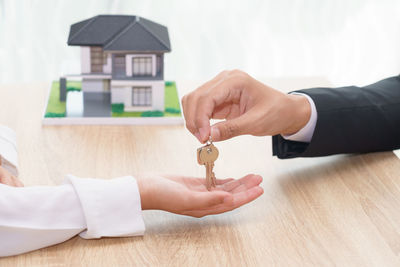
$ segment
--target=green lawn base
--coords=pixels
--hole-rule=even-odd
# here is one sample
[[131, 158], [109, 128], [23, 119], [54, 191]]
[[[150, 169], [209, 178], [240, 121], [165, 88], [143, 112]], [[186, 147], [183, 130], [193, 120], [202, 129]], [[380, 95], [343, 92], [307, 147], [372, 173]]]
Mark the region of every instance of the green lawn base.
[[164, 116], [164, 112], [155, 110], [156, 111], [145, 111], [141, 113], [141, 117], [162, 117]]
[[[134, 112], [123, 112], [124, 107], [124, 103], [112, 104], [112, 117], [181, 117], [180, 101], [178, 95], [175, 81], [165, 81], [165, 111], [152, 110], [154, 111]], [[59, 87], [59, 81], [53, 81], [47, 106], [45, 114], [45, 117], [50, 118], [58, 118], [66, 116], [66, 102], [59, 102], [59, 96], [60, 92]], [[67, 92], [76, 91], [81, 91], [81, 81], [67, 81]]]
[[167, 117], [181, 117], [180, 101], [178, 95], [178, 94], [175, 81], [166, 81], [165, 84], [165, 107], [164, 116]]
[[120, 113], [112, 112], [112, 117], [141, 117], [142, 112], [126, 112]]
[[48, 118], [55, 118], [60, 117], [58, 118], [66, 117], [66, 113], [56, 113], [46, 112], [45, 117]]
[[60, 102], [59, 99], [60, 92], [59, 87], [59, 82], [55, 80], [52, 84], [46, 110], [45, 115], [45, 117], [49, 118], [54, 117], [65, 117], [66, 115], [66, 103], [64, 102]]

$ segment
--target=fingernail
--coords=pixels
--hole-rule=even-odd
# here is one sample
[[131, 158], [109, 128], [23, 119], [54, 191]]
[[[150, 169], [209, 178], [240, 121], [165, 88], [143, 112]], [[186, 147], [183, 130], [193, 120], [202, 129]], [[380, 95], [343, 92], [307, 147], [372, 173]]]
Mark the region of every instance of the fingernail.
[[211, 130], [211, 137], [213, 141], [218, 141], [220, 138], [220, 132], [218, 128], [214, 127], [212, 127]]
[[258, 188], [258, 192], [261, 196], [264, 192], [264, 189], [263, 188], [258, 186], [259, 190]]
[[203, 127], [199, 129], [200, 133], [201, 140], [202, 142], [208, 139], [209, 131], [208, 133], [207, 128]]

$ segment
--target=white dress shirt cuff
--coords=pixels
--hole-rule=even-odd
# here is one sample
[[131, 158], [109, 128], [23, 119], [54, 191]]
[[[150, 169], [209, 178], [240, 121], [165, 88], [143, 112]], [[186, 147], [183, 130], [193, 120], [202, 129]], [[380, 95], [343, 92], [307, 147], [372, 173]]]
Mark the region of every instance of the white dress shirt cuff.
[[317, 120], [317, 112], [315, 104], [311, 97], [305, 94], [296, 92], [294, 92], [290, 94], [292, 94], [301, 95], [306, 97], [311, 107], [311, 115], [309, 120], [305, 126], [302, 129], [295, 133], [291, 135], [282, 135], [283, 138], [287, 140], [301, 142], [305, 142], [309, 143], [311, 140], [313, 136]]
[[18, 164], [18, 160], [16, 144], [16, 136], [15, 132], [11, 129], [5, 126], [0, 125], [0, 162], [2, 167], [6, 169], [12, 174], [15, 176], [18, 176], [18, 172], [17, 168]]
[[86, 239], [106, 237], [117, 237], [143, 235], [145, 230], [144, 222], [142, 217], [141, 202], [138, 186], [136, 181], [132, 176], [128, 176], [109, 180], [105, 180], [89, 178], [78, 178], [68, 174], [66, 181], [73, 185], [81, 204], [86, 221], [87, 229], [79, 234], [81, 237]]

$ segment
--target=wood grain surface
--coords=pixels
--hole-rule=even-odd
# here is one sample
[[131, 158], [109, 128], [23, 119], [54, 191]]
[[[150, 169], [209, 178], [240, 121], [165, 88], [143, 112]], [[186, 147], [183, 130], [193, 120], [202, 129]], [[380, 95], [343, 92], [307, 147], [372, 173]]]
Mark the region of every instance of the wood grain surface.
[[[233, 177], [237, 178], [249, 173], [255, 173], [263, 176], [264, 195], [252, 203], [229, 213], [197, 219], [155, 211], [144, 211], [146, 233], [143, 237], [121, 238], [106, 238], [99, 240], [86, 240], [76, 237], [64, 243], [22, 255], [0, 259], [0, 266], [344, 266], [400, 266], [400, 161], [390, 152], [359, 155], [345, 155], [308, 159], [279, 160], [271, 156], [271, 138], [243, 136], [217, 144], [220, 154], [215, 164], [215, 173], [218, 178]], [[26, 186], [41, 185], [56, 185], [62, 182], [65, 174], [71, 173], [83, 177], [109, 178], [151, 171], [192, 176], [204, 176], [204, 167], [197, 165], [196, 152], [199, 143], [181, 126], [41, 126], [41, 117], [49, 84], [43, 83], [0, 85], [0, 122], [17, 130], [20, 175]], [[329, 85], [326, 80], [315, 77], [309, 78], [265, 79], [270, 84], [284, 91], [320, 85]], [[181, 95], [195, 88], [198, 83], [178, 83]]]

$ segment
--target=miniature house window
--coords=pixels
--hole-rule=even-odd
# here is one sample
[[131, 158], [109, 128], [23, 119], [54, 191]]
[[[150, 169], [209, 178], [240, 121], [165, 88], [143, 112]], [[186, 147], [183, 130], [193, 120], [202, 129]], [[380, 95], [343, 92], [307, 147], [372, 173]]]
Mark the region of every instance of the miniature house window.
[[103, 53], [102, 47], [90, 47], [90, 52], [91, 72], [94, 73], [102, 73], [103, 71], [103, 65], [106, 64], [106, 57], [105, 53]]
[[126, 76], [131, 77], [143, 77], [156, 76], [156, 55], [142, 54], [140, 55], [126, 55]]
[[144, 106], [142, 107], [148, 106], [152, 106], [152, 92], [151, 87], [132, 87], [132, 106]]
[[136, 57], [132, 58], [132, 75], [135, 76], [151, 76], [152, 74], [152, 58], [150, 57]]

